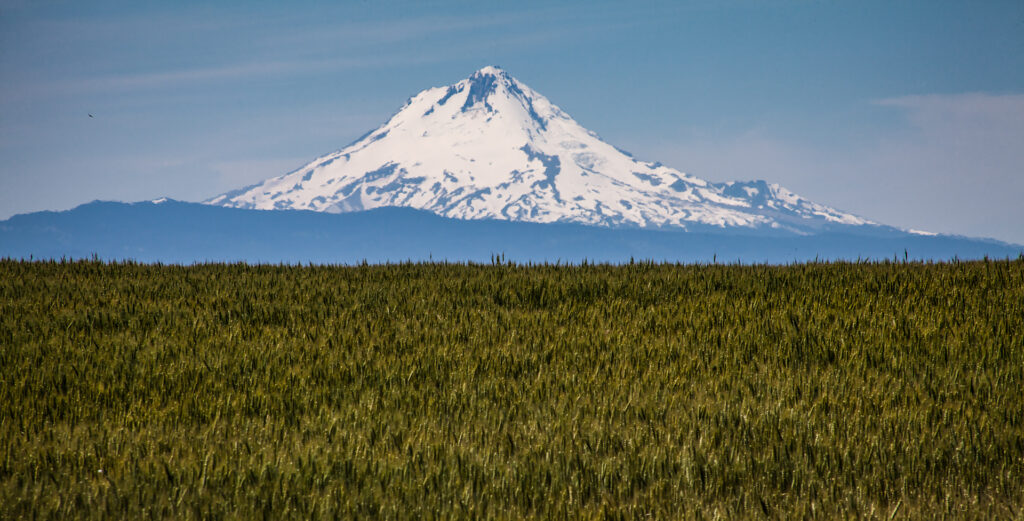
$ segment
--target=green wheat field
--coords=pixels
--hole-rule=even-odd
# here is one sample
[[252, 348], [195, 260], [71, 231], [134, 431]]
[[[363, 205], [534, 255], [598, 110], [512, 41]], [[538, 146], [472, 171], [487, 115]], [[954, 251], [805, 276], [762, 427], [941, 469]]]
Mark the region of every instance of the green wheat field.
[[557, 266], [414, 264], [348, 267], [201, 265], [191, 267], [92, 262], [0, 262], [0, 519], [458, 519], [1024, 519], [1024, 260], [935, 263], [817, 263], [786, 266], [684, 266], [656, 264]]

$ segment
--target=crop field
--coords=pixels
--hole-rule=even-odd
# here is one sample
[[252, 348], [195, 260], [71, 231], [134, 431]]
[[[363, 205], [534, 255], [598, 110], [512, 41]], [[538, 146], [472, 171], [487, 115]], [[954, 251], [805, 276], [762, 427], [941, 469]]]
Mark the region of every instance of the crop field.
[[559, 266], [417, 264], [347, 267], [201, 265], [186, 267], [125, 263], [0, 261], [0, 519], [795, 519], [1024, 518], [1024, 260], [938, 263], [817, 263], [787, 266], [683, 266], [655, 264]]

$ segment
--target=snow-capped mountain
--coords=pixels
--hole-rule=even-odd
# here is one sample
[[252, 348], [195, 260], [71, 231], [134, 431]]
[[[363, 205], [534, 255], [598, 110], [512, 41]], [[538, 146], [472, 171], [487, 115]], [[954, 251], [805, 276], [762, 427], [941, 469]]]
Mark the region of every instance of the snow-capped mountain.
[[340, 213], [390, 206], [418, 208], [451, 218], [574, 223], [619, 227], [776, 229], [804, 233], [830, 228], [875, 224], [857, 216], [808, 201], [779, 186], [762, 181], [712, 183], [658, 163], [640, 161], [600, 139], [538, 93], [497, 67], [486, 67], [453, 85], [428, 89], [411, 98], [389, 121], [345, 148], [319, 158], [290, 173], [206, 200], [208, 204], [251, 209], [293, 209]]

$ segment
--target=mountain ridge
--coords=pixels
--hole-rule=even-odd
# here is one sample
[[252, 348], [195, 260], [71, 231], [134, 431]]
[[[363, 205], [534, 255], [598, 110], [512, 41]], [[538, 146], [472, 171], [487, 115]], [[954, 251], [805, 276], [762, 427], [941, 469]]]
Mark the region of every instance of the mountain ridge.
[[816, 261], [899, 260], [939, 261], [991, 258], [1018, 258], [1024, 247], [989, 239], [912, 235], [884, 228], [860, 227], [842, 232], [827, 232], [806, 236], [687, 231], [610, 228], [567, 223], [535, 223], [500, 220], [466, 220], [441, 217], [429, 211], [397, 207], [338, 214], [309, 211], [265, 211], [238, 209], [164, 199], [157, 202], [124, 203], [95, 201], [70, 210], [20, 214], [0, 223], [0, 259], [97, 259], [186, 264], [212, 262], [351, 264], [413, 261], [488, 262], [496, 255], [517, 262], [580, 263], [584, 261], [620, 264], [636, 260], [695, 263], [784, 263]]

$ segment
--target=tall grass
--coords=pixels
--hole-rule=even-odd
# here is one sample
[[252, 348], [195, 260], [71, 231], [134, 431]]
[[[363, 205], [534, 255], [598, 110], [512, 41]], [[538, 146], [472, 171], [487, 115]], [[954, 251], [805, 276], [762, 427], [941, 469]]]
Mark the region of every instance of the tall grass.
[[786, 266], [543, 266], [414, 264], [354, 267], [196, 266], [0, 261], [0, 519], [281, 519], [511, 519], [980, 518], [1024, 517], [1024, 261], [929, 264], [813, 264]]

